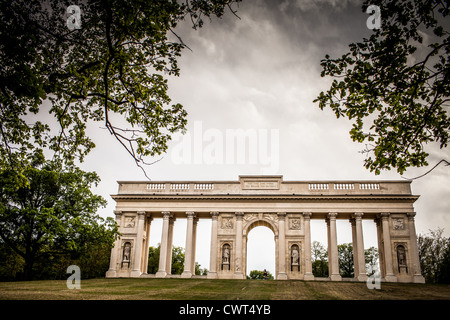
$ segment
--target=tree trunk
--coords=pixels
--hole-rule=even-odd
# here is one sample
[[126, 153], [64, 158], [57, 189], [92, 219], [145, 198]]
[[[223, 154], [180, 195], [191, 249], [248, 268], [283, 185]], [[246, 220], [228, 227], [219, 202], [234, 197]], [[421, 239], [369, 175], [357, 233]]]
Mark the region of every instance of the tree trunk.
[[34, 257], [30, 255], [27, 255], [25, 258], [24, 272], [23, 276], [23, 280], [28, 281], [32, 280], [33, 275], [33, 271]]

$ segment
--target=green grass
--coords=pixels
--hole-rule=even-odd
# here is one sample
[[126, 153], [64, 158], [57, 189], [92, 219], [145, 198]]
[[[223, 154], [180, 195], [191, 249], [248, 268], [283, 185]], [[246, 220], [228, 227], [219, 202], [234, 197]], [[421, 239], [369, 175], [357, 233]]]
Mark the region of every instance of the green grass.
[[450, 285], [381, 283], [381, 290], [369, 290], [365, 283], [345, 282], [312, 281], [308, 282], [291, 280], [287, 281], [237, 280], [181, 279], [165, 279], [144, 278], [140, 279], [97, 279], [81, 280], [81, 289], [68, 289], [65, 281], [48, 280], [44, 281], [16, 282], [6, 282], [0, 283], [0, 299], [53, 300], [91, 299], [102, 300], [118, 299], [125, 300], [266, 300], [333, 300], [337, 299], [350, 300], [379, 300], [418, 299], [423, 300], [450, 299]]

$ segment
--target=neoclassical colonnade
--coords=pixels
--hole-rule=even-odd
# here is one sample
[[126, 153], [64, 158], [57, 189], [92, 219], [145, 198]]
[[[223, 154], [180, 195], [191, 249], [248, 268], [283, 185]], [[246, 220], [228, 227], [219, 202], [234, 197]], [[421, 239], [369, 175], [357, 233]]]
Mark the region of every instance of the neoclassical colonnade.
[[146, 277], [151, 223], [154, 218], [163, 218], [159, 266], [155, 277], [170, 277], [174, 223], [178, 219], [187, 219], [184, 270], [181, 277], [189, 278], [194, 275], [198, 219], [211, 219], [211, 232], [209, 278], [245, 279], [247, 263], [247, 235], [255, 226], [266, 226], [273, 231], [275, 240], [276, 280], [293, 279], [314, 280], [311, 257], [311, 233], [310, 220], [315, 219], [325, 219], [327, 227], [329, 276], [331, 281], [341, 281], [338, 259], [336, 219], [347, 219], [351, 224], [352, 232], [355, 280], [363, 281], [367, 279], [364, 255], [363, 219], [371, 219], [376, 223], [381, 277], [384, 282], [424, 282], [420, 269], [415, 228], [413, 203], [418, 197], [411, 194], [410, 182], [401, 181], [325, 182], [283, 181], [282, 176], [240, 176], [238, 181], [176, 182], [164, 181], [147, 183], [143, 182], [119, 182], [119, 193], [113, 197], [117, 203], [115, 213], [122, 237], [116, 241], [111, 253], [110, 267], [106, 277]]

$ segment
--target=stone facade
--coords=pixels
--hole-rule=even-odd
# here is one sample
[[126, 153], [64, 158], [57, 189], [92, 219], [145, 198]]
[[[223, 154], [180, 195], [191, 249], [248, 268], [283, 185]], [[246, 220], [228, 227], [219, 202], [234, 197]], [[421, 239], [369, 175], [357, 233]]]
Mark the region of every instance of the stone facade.
[[210, 262], [208, 278], [245, 279], [247, 271], [247, 236], [254, 227], [265, 226], [274, 232], [276, 265], [275, 279], [291, 279], [314, 280], [312, 273], [310, 219], [324, 219], [327, 223], [327, 231], [330, 281], [340, 281], [337, 247], [336, 219], [346, 219], [351, 223], [354, 254], [355, 281], [363, 281], [367, 279], [365, 264], [362, 219], [371, 219], [376, 223], [377, 229], [380, 270], [382, 281], [393, 282], [425, 282], [421, 276], [414, 219], [415, 214], [413, 204], [419, 196], [411, 195], [410, 181], [283, 181], [282, 176], [240, 176], [238, 181], [169, 181], [147, 182], [119, 181], [119, 193], [112, 197], [117, 203], [115, 213], [122, 237], [116, 241], [111, 253], [111, 262], [106, 277], [139, 277], [146, 274], [151, 221], [155, 218], [163, 218], [159, 269], [155, 277], [170, 277], [173, 228], [176, 219], [187, 219], [184, 273], [180, 277], [190, 278], [194, 273], [197, 223], [199, 219], [211, 219], [211, 241]]

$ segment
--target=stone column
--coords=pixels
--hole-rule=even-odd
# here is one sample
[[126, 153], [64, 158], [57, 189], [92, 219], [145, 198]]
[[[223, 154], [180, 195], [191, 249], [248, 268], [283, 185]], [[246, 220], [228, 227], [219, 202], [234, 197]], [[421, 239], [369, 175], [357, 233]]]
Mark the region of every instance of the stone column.
[[167, 273], [167, 250], [168, 246], [169, 226], [169, 220], [171, 216], [171, 212], [162, 212], [163, 218], [163, 222], [161, 240], [160, 252], [159, 269], [155, 276], [158, 278], [162, 278], [166, 277]]
[[198, 217], [194, 217], [193, 222], [193, 229], [192, 248], [192, 259], [191, 257], [192, 263], [191, 269], [192, 275], [195, 275], [195, 266], [196, 248], [197, 229], [197, 227], [199, 218]]
[[134, 258], [133, 269], [130, 274], [130, 277], [139, 277], [141, 274], [142, 250], [143, 240], [143, 235], [145, 219], [145, 212], [141, 211], [136, 212], [138, 216], [137, 227], [137, 231]]
[[305, 255], [305, 269], [304, 280], [314, 280], [314, 276], [312, 272], [311, 246], [311, 241], [310, 222], [310, 218], [312, 214], [309, 212], [304, 212], [303, 215], [304, 219], [305, 237], [304, 245]]
[[357, 247], [358, 245], [356, 233], [356, 222], [354, 217], [351, 217], [349, 220], [352, 230], [352, 237], [353, 253], [354, 273], [354, 277], [358, 277], [357, 276], [359, 273], [358, 267], [359, 265], [357, 261], [358, 261], [358, 251]]
[[171, 216], [169, 219], [168, 239], [167, 251], [166, 266], [166, 270], [167, 274], [171, 274], [172, 263], [173, 245], [173, 235], [174, 223], [177, 217]]
[[217, 278], [217, 243], [218, 221], [218, 217], [219, 213], [217, 212], [211, 212], [212, 221], [211, 224], [211, 232], [210, 253], [210, 269], [206, 278], [213, 279]]
[[287, 280], [286, 267], [286, 254], [285, 221], [286, 213], [284, 212], [279, 212], [278, 214], [277, 212], [278, 218], [279, 240], [279, 260], [278, 258], [279, 264], [278, 273], [276, 277], [277, 280]]
[[194, 212], [186, 212], [187, 218], [187, 229], [186, 234], [185, 253], [184, 270], [181, 276], [183, 278], [188, 278], [192, 277], [192, 273], [193, 274], [191, 269], [192, 265], [192, 255], [193, 233], [193, 222], [195, 214]]
[[243, 279], [246, 277], [243, 273], [243, 265], [242, 267], [243, 259], [242, 255], [243, 249], [243, 221], [242, 221], [244, 213], [242, 212], [237, 212], [235, 213], [236, 219], [236, 245], [235, 254], [236, 252], [235, 259], [235, 269], [234, 276], [232, 276], [236, 279]]
[[358, 274], [355, 270], [355, 277], [360, 281], [366, 281], [367, 279], [365, 264], [364, 245], [363, 238], [362, 219], [363, 213], [354, 213], [355, 224], [356, 242], [356, 249], [357, 255], [356, 260], [354, 257], [354, 265], [357, 265]]
[[327, 223], [329, 231], [329, 245], [328, 252], [329, 258], [328, 256], [329, 262], [329, 276], [332, 281], [341, 281], [342, 279], [339, 272], [339, 265], [338, 256], [337, 243], [336, 220], [337, 213], [329, 213], [328, 216]]
[[150, 239], [150, 232], [151, 222], [152, 220], [151, 215], [148, 215], [146, 221], [146, 236], [144, 252], [144, 262], [142, 270], [144, 274], [147, 274], [148, 266], [149, 249]]
[[[117, 277], [117, 261], [121, 248], [121, 244], [120, 246], [121, 240], [119, 236], [115, 241], [114, 244], [113, 248], [111, 250], [110, 266], [108, 271], [106, 273], [106, 277], [108, 278], [113, 277]], [[114, 211], [116, 222], [119, 227], [120, 231], [122, 215], [122, 211]]]
[[384, 255], [384, 248], [382, 230], [381, 219], [377, 217], [377, 218], [374, 219], [375, 225], [376, 223], [377, 232], [378, 252], [379, 268], [380, 276], [381, 278], [385, 278], [385, 274], [386, 274], [385, 270]]
[[382, 232], [383, 236], [384, 261], [385, 265], [385, 280], [388, 282], [397, 282], [397, 278], [393, 272], [393, 263], [392, 250], [390, 234], [389, 223], [389, 219], [390, 213], [381, 213]]
[[418, 250], [417, 238], [416, 234], [414, 218], [417, 213], [413, 212], [411, 213], [407, 213], [408, 219], [408, 227], [410, 235], [410, 250], [412, 266], [413, 274], [413, 282], [418, 283], [425, 283], [425, 280], [421, 273], [420, 262]]

